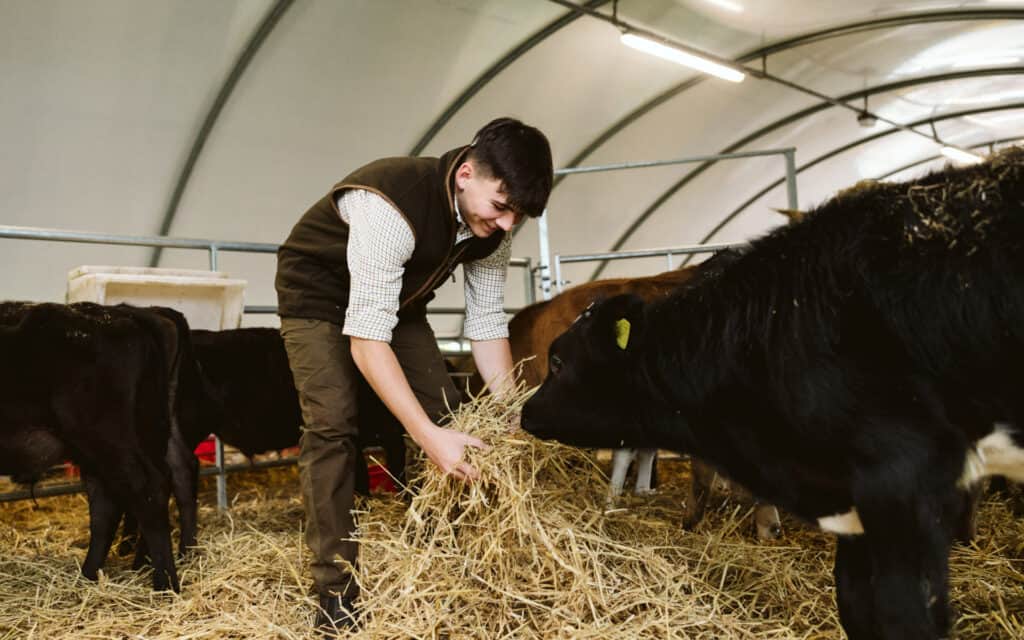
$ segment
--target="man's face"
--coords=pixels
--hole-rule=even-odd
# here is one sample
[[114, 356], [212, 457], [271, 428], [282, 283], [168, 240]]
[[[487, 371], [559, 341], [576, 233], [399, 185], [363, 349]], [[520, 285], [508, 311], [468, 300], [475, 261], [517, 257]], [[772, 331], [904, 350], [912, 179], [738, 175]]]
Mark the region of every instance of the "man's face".
[[499, 180], [485, 175], [472, 162], [466, 161], [457, 169], [455, 179], [456, 195], [462, 220], [470, 227], [473, 234], [478, 237], [488, 237], [500, 228], [507, 232], [522, 219], [522, 214], [515, 211], [508, 205], [503, 183]]

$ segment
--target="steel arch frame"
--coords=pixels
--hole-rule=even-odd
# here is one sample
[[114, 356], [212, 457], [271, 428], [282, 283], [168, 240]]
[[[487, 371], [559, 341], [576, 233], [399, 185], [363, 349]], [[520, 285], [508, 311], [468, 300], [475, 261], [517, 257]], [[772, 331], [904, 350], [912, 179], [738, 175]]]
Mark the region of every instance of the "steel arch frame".
[[[797, 174], [859, 146], [881, 139], [901, 131], [897, 129], [892, 129], [874, 134], [837, 147], [826, 153], [821, 155], [796, 169]], [[1019, 109], [1024, 109], [1024, 102], [1016, 102], [1002, 105], [984, 107], [960, 111], [922, 119], [914, 122], [911, 126], [919, 126], [933, 122], [937, 122], [976, 114]], [[783, 180], [776, 180], [743, 203], [726, 216], [701, 239], [697, 244], [704, 244], [756, 201], [784, 182]], [[683, 260], [682, 266], [686, 264], [689, 260]]]
[[[840, 97], [840, 101], [849, 101], [906, 88], [955, 80], [1004, 75], [1024, 75], [1024, 66], [989, 69], [969, 70], [918, 77], [859, 90]], [[667, 189], [657, 198], [638, 216], [634, 219], [609, 250], [614, 251], [619, 250], [640, 227], [666, 202], [690, 182], [714, 165], [716, 161], [709, 161], [699, 165]], [[792, 124], [826, 109], [833, 108], [832, 104], [820, 103], [795, 112], [785, 117], [768, 124], [724, 148], [720, 153], [731, 153], [776, 130]], [[608, 262], [600, 262], [590, 277], [591, 281], [600, 276]], [[931, 118], [923, 121], [925, 123], [941, 118]], [[922, 126], [918, 123], [910, 126]], [[893, 132], [901, 130], [892, 128]]]
[[[803, 34], [750, 51], [737, 57], [733, 61], [740, 64], [766, 57], [770, 55], [833, 38], [869, 31], [918, 24], [941, 22], [983, 20], [1024, 20], [1024, 9], [997, 9], [991, 10], [951, 11], [925, 12], [850, 23]], [[644, 115], [683, 92], [703, 82], [707, 76], [698, 75], [674, 86], [642, 104], [600, 134], [570, 161], [569, 166], [576, 166], [610, 139]]]
[[[235, 87], [251, 61], [291, 5], [294, 0], [276, 0], [250, 38], [221, 87], [194, 138], [188, 156], [179, 173], [160, 226], [159, 235], [166, 235], [173, 223], [182, 197], [206, 142]], [[865, 31], [920, 23], [973, 20], [1024, 19], [1024, 10], [1004, 9], [929, 12], [902, 15], [839, 25], [797, 36], [754, 50], [737, 58], [736, 62], [745, 62], [814, 42]], [[464, 105], [503, 70], [547, 38], [586, 14], [584, 10], [593, 10], [607, 4], [609, 0], [589, 0], [585, 4], [554, 21], [503, 56], [459, 95], [432, 124], [412, 149], [412, 155], [420, 153]], [[604, 131], [569, 163], [574, 166], [631, 123], [676, 95], [700, 82], [703, 78], [694, 78], [668, 90], [639, 107]], [[150, 266], [158, 265], [160, 252], [158, 248], [151, 257]]]
[[[871, 179], [878, 181], [884, 180], [896, 174], [929, 162], [944, 158], [941, 154], [921, 159], [887, 172]], [[977, 149], [986, 147], [990, 148], [995, 145], [1024, 140], [1024, 136], [1009, 137], [996, 139], [970, 145], [968, 149]]]
[[[199, 157], [223, 109], [239, 80], [246, 70], [250, 62], [292, 4], [294, 0], [276, 0], [250, 37], [221, 86], [214, 100], [194, 138], [187, 157], [180, 170], [163, 216], [158, 235], [166, 236], [170, 229], [176, 216], [181, 199], [188, 184]], [[162, 247], [156, 247], [151, 254], [149, 266], [154, 267], [158, 265], [162, 252]]]

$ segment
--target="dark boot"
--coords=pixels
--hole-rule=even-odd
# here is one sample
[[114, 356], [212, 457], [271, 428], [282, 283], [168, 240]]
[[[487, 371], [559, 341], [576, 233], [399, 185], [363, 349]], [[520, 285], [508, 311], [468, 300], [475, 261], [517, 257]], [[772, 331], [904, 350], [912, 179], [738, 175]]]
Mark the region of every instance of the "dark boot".
[[325, 638], [336, 638], [339, 632], [346, 632], [356, 629], [358, 625], [358, 615], [354, 605], [354, 597], [344, 597], [334, 594], [320, 595], [319, 606], [315, 622], [315, 628], [322, 633]]

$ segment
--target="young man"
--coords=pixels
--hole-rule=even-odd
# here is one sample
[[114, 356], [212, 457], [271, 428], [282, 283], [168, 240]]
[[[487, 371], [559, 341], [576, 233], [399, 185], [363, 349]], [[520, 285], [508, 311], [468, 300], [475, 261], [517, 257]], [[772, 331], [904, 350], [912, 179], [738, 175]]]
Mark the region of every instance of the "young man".
[[459, 264], [464, 264], [466, 308], [465, 329], [478, 370], [496, 394], [512, 366], [504, 307], [504, 289], [513, 227], [526, 216], [537, 217], [543, 212], [552, 186], [553, 172], [549, 143], [540, 131], [508, 117], [484, 125], [470, 145], [457, 148], [438, 158], [386, 158], [363, 166], [337, 184], [300, 219], [279, 251], [276, 281], [281, 328], [304, 416], [299, 465], [306, 520], [306, 542], [313, 552], [312, 574], [321, 599], [316, 625], [325, 631], [352, 624], [357, 587], [342, 562], [356, 562], [357, 544], [342, 540], [351, 536], [355, 458], [359, 455], [357, 389], [364, 378], [413, 439], [442, 471], [465, 481], [476, 479], [478, 471], [462, 459], [466, 446], [486, 448], [478, 438], [437, 426], [448, 405], [455, 406], [460, 395], [448, 376], [434, 336], [426, 320], [426, 304]]

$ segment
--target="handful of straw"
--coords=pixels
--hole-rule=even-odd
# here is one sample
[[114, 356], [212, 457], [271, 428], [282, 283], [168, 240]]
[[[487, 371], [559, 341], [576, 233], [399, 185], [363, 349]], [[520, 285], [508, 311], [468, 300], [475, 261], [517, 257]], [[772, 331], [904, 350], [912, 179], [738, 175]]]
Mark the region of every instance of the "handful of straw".
[[637, 512], [606, 514], [607, 479], [586, 452], [538, 439], [511, 427], [529, 393], [523, 390], [508, 404], [484, 397], [461, 407], [449, 426], [480, 437], [493, 447], [487, 452], [472, 450], [470, 461], [481, 471], [481, 480], [470, 485], [442, 475], [432, 464], [424, 464], [412, 482], [415, 494], [410, 504], [372, 505], [357, 515], [360, 564], [355, 572], [361, 588], [362, 633], [371, 638], [569, 638], [764, 637], [778, 634], [781, 628], [748, 618], [720, 588], [727, 576], [716, 571], [716, 584], [707, 584], [668, 540], [682, 535], [677, 519], [645, 519]]

